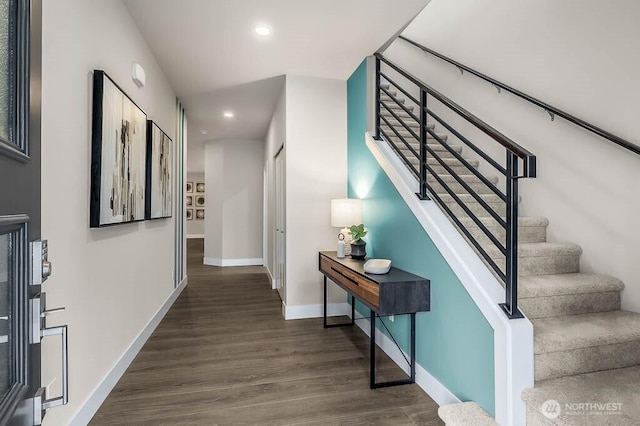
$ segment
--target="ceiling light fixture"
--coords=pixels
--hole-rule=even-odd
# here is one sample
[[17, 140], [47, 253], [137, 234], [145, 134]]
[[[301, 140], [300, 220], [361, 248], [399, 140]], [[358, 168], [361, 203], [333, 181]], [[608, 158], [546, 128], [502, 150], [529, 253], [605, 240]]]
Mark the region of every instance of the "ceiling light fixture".
[[264, 25], [259, 25], [255, 27], [255, 32], [258, 36], [262, 37], [266, 37], [270, 35], [271, 34], [271, 30], [268, 26]]
[[204, 129], [200, 130], [200, 132], [202, 135], [206, 135], [208, 134], [208, 130]]
[[223, 116], [226, 118], [232, 118], [234, 117], [234, 113], [229, 111], [227, 111], [223, 113]]

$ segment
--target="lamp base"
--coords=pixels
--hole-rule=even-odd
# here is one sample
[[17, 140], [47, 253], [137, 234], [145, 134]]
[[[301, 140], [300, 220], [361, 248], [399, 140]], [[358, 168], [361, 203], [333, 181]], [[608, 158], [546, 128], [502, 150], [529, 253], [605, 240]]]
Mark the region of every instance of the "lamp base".
[[341, 229], [340, 233], [343, 234], [344, 238], [345, 248], [345, 255], [348, 256], [351, 254], [351, 242], [353, 241], [351, 233], [349, 229], [350, 228], [344, 227], [346, 228]]

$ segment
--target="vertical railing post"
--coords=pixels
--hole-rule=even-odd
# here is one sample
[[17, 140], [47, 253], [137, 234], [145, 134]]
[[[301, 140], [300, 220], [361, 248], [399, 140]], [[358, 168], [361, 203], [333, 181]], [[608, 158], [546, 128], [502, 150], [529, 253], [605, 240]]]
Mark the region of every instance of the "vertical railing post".
[[377, 56], [375, 60], [376, 61], [375, 66], [376, 73], [375, 78], [375, 140], [381, 140], [380, 131], [380, 85], [380, 67], [381, 61]]
[[517, 300], [518, 260], [518, 206], [519, 202], [518, 185], [518, 157], [511, 151], [507, 149], [506, 164], [506, 247], [505, 282], [505, 293], [506, 291], [505, 303], [500, 305], [510, 319], [523, 318], [522, 314], [518, 308]]
[[427, 163], [427, 92], [423, 89], [421, 89], [420, 104], [420, 134], [419, 132], [420, 140], [420, 183], [419, 181], [420, 191], [418, 194], [419, 198], [423, 200], [428, 200]]

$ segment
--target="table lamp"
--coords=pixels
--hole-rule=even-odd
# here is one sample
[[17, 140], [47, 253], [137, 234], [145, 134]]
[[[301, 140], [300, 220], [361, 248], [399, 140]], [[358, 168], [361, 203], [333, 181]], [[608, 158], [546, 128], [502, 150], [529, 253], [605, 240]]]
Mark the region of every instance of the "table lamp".
[[362, 200], [358, 199], [352, 199], [345, 198], [341, 199], [331, 199], [331, 227], [342, 228], [338, 236], [338, 257], [344, 257], [351, 253], [351, 246], [352, 238], [349, 229], [350, 225], [356, 225], [362, 223]]

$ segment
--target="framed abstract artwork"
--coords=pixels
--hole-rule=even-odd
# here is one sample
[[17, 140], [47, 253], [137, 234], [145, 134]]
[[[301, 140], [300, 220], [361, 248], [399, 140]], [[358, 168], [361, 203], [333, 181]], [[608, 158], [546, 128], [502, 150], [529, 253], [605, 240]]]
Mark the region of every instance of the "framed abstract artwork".
[[193, 220], [193, 209], [186, 209], [186, 220]]
[[196, 192], [199, 193], [204, 193], [205, 191], [205, 183], [201, 182], [198, 182], [196, 185]]
[[146, 199], [145, 218], [148, 219], [168, 218], [172, 216], [172, 183], [173, 145], [172, 141], [152, 120], [148, 120], [147, 125], [146, 177]]
[[196, 209], [196, 219], [204, 219], [205, 217], [205, 210], [203, 209]]
[[147, 116], [104, 71], [95, 70], [93, 77], [92, 146], [91, 173], [90, 220], [90, 226], [94, 228], [144, 220], [146, 201], [146, 156], [147, 134]]
[[186, 192], [189, 193], [193, 193], [193, 182], [186, 182]]

